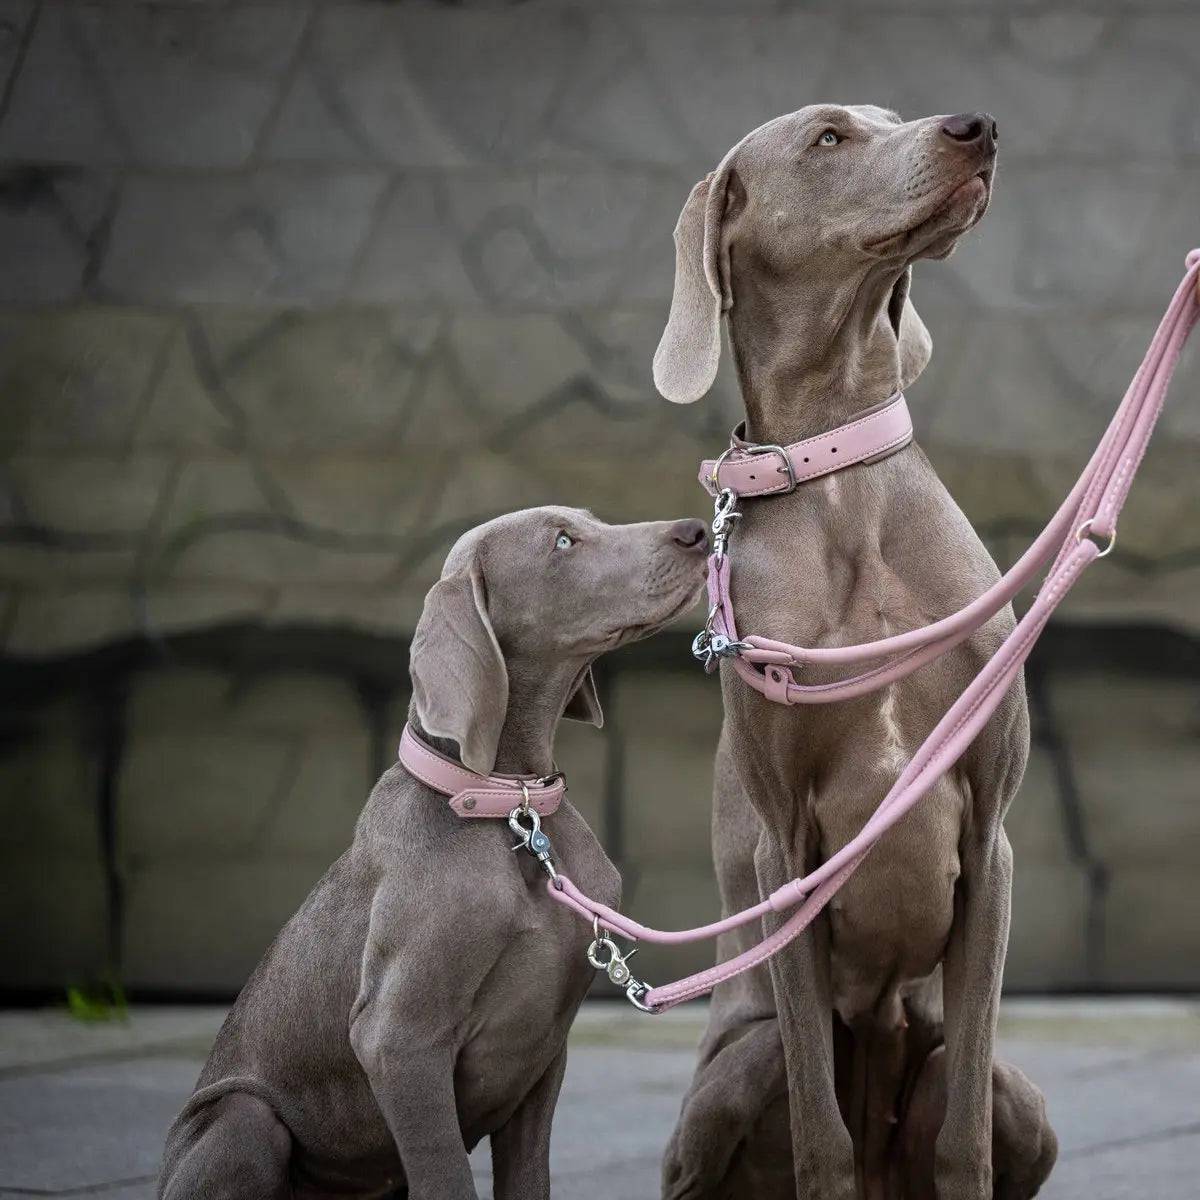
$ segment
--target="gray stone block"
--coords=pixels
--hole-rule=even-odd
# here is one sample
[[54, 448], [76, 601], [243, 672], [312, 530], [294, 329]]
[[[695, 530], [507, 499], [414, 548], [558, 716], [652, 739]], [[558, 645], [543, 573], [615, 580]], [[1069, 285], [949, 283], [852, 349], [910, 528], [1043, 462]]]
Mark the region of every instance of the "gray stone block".
[[1194, 989], [1200, 976], [1200, 933], [1195, 922], [1184, 916], [1195, 908], [1196, 880], [1186, 842], [1178, 848], [1173, 847], [1153, 863], [1115, 859], [1105, 904], [1105, 985], [1118, 988], [1177, 990]]
[[290, 918], [336, 856], [322, 855], [282, 858], [161, 859], [131, 867], [128, 872], [123, 971], [129, 987], [169, 989], [185, 993], [237, 992], [283, 924]]
[[[238, 306], [207, 311], [191, 329], [188, 359], [179, 363], [179, 384], [189, 390], [198, 384], [229, 426], [226, 446], [239, 437], [258, 451], [295, 452], [302, 458], [344, 447], [390, 453], [410, 441], [426, 450], [441, 446], [444, 398], [457, 399], [457, 364], [446, 347], [441, 320], [382, 308], [335, 307], [309, 312], [249, 309]], [[206, 361], [207, 371], [197, 361], [198, 352]]]
[[243, 175], [210, 175], [198, 178], [133, 174], [127, 181], [100, 276], [100, 286], [115, 297], [170, 302], [240, 301], [310, 303], [337, 298], [366, 232], [384, 181], [377, 172], [276, 171]]
[[1028, 990], [1079, 989], [1094, 985], [1087, 956], [1087, 925], [1090, 897], [1088, 882], [1082, 871], [1065, 858], [1056, 863], [1015, 852], [1011, 926], [1004, 978], [1006, 987]]
[[0, 302], [11, 304], [55, 303], [74, 299], [81, 293], [90, 255], [86, 243], [87, 230], [79, 228], [63, 210], [62, 198], [51, 174], [20, 169], [0, 171], [0, 191], [5, 201], [0, 217], [0, 242], [6, 266], [0, 285]]
[[[117, 161], [174, 166], [234, 166], [246, 161], [271, 110], [286, 67], [293, 54], [307, 15], [302, 7], [277, 4], [239, 4], [223, 10], [202, 5], [157, 7], [54, 4], [39, 22], [0, 142], [0, 153], [25, 158], [64, 157], [78, 161]], [[91, 128], [83, 114], [93, 114]]]
[[169, 478], [170, 464], [161, 457], [148, 455], [126, 458], [74, 455], [70, 457], [42, 455], [15, 455], [7, 461], [7, 470], [18, 508], [28, 523], [68, 534], [88, 535], [140, 533], [149, 523]]
[[1148, 870], [1178, 858], [1188, 862], [1200, 852], [1200, 816], [1194, 802], [1200, 769], [1200, 745], [1196, 739], [1195, 686], [1191, 682], [1087, 673], [1055, 684], [1053, 692], [1060, 719], [1068, 737], [1090, 837], [1099, 855], [1118, 876], [1126, 869]]
[[[98, 853], [70, 853], [40, 845], [35, 851], [7, 849], [0, 853], [0, 870], [4, 873], [6, 900], [0, 912], [0, 938], [6, 951], [0, 964], [0, 986], [15, 990], [56, 989], [92, 981], [109, 966], [106, 887]], [[25, 803], [38, 803], [26, 795]], [[83, 798], [93, 800], [94, 791]]]
[[28, 26], [36, 7], [34, 0], [4, 0], [0, 5], [0, 86], [7, 88], [13, 69], [20, 57], [22, 43], [28, 30]]
[[697, 670], [696, 674], [631, 674], [622, 678], [615, 690], [612, 721], [625, 740], [625, 860], [648, 872], [653, 886], [663, 869], [694, 865], [710, 874], [710, 894], [715, 890], [710, 867], [710, 823], [712, 784], [712, 762], [722, 717], [719, 682]]
[[586, 21], [578, 9], [456, 11], [452, 9], [351, 5], [318, 13], [300, 83], [286, 97], [269, 151], [280, 154], [306, 150], [312, 145], [302, 128], [318, 105], [322, 125], [337, 127], [342, 136], [337, 145], [351, 144], [358, 153], [409, 166], [452, 167], [474, 162], [521, 160], [537, 145], [574, 66], [584, 54]]
[[232, 859], [267, 861], [294, 856], [325, 855], [329, 863], [349, 844], [354, 824], [372, 782], [365, 714], [354, 690], [342, 680], [296, 674], [263, 677], [248, 687], [221, 673], [174, 672], [140, 681], [129, 702], [130, 733], [118, 786], [120, 850], [126, 862], [156, 864], [180, 858], [217, 863]]
[[108, 96], [97, 89], [94, 72], [88, 68], [94, 57], [82, 30], [88, 13], [83, 5], [56, 4], [39, 8], [37, 24], [14, 82], [10, 76], [11, 100], [0, 128], [0, 158], [87, 164], [116, 164], [130, 159], [132, 148], [128, 132], [123, 128]]
[[60, 581], [48, 587], [23, 587], [17, 590], [5, 644], [6, 651], [16, 656], [37, 658], [99, 645], [125, 636], [138, 625], [137, 607], [128, 586], [103, 582], [77, 581], [66, 590]]
[[1002, 165], [991, 210], [959, 255], [941, 267], [986, 301], [988, 307], [1018, 311], [1093, 310], [1117, 314], [1144, 313], [1156, 322], [1183, 271], [1183, 256], [1195, 240], [1194, 206], [1188, 202], [1200, 185], [1200, 169], [1185, 161], [1140, 163], [1135, 160], [1115, 168], [1111, 162]]
[[5, 831], [0, 858], [7, 898], [0, 914], [0, 942], [7, 948], [0, 964], [0, 987], [37, 989], [86, 982], [105, 966], [107, 951], [107, 901], [101, 863], [98, 756], [89, 739], [88, 724], [95, 718], [79, 701], [70, 700], [11, 711], [5, 715], [0, 763], [0, 821]]
[[419, 175], [402, 178], [390, 192], [350, 293], [355, 298], [406, 302], [434, 307], [557, 310], [583, 306], [609, 308], [648, 302], [669, 302], [675, 264], [670, 233], [693, 180], [686, 174], [588, 169]]
[[6, 399], [0, 423], [0, 438], [7, 453], [75, 449], [96, 451], [126, 449], [156, 366], [171, 334], [172, 319], [151, 311], [98, 306], [65, 309], [9, 310], [0, 317], [0, 387]]

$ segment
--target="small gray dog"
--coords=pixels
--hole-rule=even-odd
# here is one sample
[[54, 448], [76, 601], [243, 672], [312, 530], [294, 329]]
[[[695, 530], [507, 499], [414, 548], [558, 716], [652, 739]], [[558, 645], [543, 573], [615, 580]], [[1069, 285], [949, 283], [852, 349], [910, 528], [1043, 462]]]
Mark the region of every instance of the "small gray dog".
[[[544, 895], [545, 880], [531, 856], [512, 854], [513, 838], [504, 820], [461, 820], [438, 794], [396, 764], [383, 775], [367, 801], [350, 848], [336, 861], [271, 946], [245, 986], [223, 1027], [192, 1095], [168, 1133], [159, 1195], [167, 1200], [249, 1200], [334, 1196], [476, 1197], [467, 1151], [490, 1135], [496, 1200], [548, 1197], [550, 1123], [565, 1068], [567, 1032], [593, 975], [584, 955], [589, 930], [577, 917]], [[497, 518], [460, 538], [428, 596], [412, 643], [410, 727], [422, 740], [479, 773], [551, 775], [555, 727], [563, 715], [602, 724], [590, 666], [600, 653], [655, 632], [696, 602], [708, 550], [705, 526], [696, 520], [609, 526], [581, 510], [540, 507]], [[548, 824], [559, 859], [586, 892], [615, 906], [620, 879], [584, 820], [566, 799]]]

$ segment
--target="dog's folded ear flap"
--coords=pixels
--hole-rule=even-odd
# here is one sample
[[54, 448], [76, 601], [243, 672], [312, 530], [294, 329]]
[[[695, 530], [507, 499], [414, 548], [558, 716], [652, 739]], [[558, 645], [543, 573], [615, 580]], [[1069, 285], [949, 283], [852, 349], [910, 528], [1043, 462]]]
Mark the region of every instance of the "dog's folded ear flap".
[[668, 400], [680, 404], [695, 402], [709, 390], [716, 376], [720, 354], [720, 317], [731, 301], [722, 274], [722, 227], [729, 176], [729, 168], [723, 167], [696, 184], [686, 201], [675, 228], [676, 264], [673, 296], [668, 321], [652, 362], [655, 387]]
[[477, 563], [470, 566], [443, 578], [429, 591], [412, 642], [410, 664], [416, 713], [423, 729], [433, 736], [453, 739], [458, 744], [461, 760], [469, 769], [487, 775], [494, 769], [498, 744], [508, 705], [508, 672], [488, 614], [484, 582]]
[[888, 317], [897, 339], [900, 373], [900, 390], [907, 389], [921, 374], [930, 360], [932, 349], [932, 341], [928, 330], [914, 307], [910, 295], [912, 268], [907, 266], [894, 287], [888, 306]]
[[575, 690], [568, 700], [562, 716], [574, 720], [589, 723], [598, 728], [602, 728], [604, 719], [591, 667], [589, 666], [583, 673]]

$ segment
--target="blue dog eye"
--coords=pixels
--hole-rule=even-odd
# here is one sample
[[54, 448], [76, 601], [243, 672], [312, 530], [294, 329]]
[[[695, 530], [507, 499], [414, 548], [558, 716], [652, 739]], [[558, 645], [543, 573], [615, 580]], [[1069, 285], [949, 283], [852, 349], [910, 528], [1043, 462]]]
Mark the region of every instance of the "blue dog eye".
[[566, 532], [560, 532], [557, 537], [555, 543], [555, 548], [561, 550], [565, 550], [574, 545], [574, 541]]
[[833, 146], [838, 144], [843, 140], [834, 130], [826, 130], [820, 136], [818, 140], [818, 145], [825, 146]]

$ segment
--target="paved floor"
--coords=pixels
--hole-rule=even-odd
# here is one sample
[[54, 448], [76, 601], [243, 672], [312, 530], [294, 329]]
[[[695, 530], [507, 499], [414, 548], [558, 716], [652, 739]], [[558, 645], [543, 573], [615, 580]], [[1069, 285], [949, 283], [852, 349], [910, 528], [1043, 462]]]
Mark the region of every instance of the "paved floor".
[[[141, 1008], [127, 1022], [85, 1026], [53, 1011], [0, 1013], [0, 1197], [98, 1196], [108, 1200], [146, 1200], [151, 1196], [164, 1129], [190, 1088], [223, 1013], [216, 1008]], [[1058, 1167], [1042, 1195], [1050, 1200], [1193, 1200], [1200, 1180], [1200, 1001], [1022, 1001], [1005, 1004], [1002, 1029], [1002, 1051], [1031, 1075], [1046, 1092], [1062, 1149]], [[619, 1005], [595, 1004], [586, 1009], [576, 1026], [564, 1094], [556, 1119], [553, 1153], [557, 1200], [652, 1200], [657, 1196], [658, 1160], [686, 1085], [704, 1012], [693, 1007], [651, 1020]], [[486, 1151], [478, 1155], [481, 1196], [488, 1196]]]

